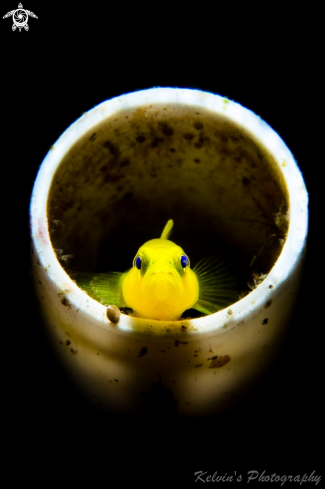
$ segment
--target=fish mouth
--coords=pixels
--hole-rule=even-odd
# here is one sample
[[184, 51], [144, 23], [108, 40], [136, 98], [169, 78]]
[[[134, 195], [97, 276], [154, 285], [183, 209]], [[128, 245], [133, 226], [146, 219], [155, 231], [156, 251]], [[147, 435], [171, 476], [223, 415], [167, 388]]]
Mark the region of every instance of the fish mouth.
[[149, 279], [153, 276], [157, 277], [155, 278], [157, 279], [161, 278], [163, 280], [167, 274], [173, 277], [177, 280], [181, 280], [181, 278], [178, 272], [174, 268], [164, 269], [160, 269], [158, 268], [147, 272], [146, 277], [145, 275], [144, 279]]
[[177, 271], [171, 270], [154, 270], [144, 277], [141, 287], [141, 292], [147, 296], [155, 299], [160, 301], [171, 300], [173, 296], [178, 295], [183, 292], [183, 286], [181, 278]]
[[152, 272], [149, 274], [147, 275], [150, 276], [160, 274], [167, 274], [175, 276], [176, 276], [178, 275], [172, 272], [168, 271], [161, 270], [163, 271], [156, 271]]

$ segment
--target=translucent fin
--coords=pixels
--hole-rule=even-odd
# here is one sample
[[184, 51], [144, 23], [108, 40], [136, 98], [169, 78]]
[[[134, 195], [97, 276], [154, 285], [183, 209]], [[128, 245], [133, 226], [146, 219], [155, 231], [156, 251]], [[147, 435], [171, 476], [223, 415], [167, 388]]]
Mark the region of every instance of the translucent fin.
[[199, 297], [197, 303], [192, 307], [206, 314], [210, 314], [225, 308], [239, 300], [239, 294], [240, 282], [228, 260], [224, 258], [203, 258], [193, 269], [199, 284]]
[[173, 220], [169, 220], [165, 226], [160, 238], [161, 239], [169, 239], [170, 235], [171, 235], [173, 226], [174, 224]]
[[79, 287], [85, 291], [89, 296], [106, 306], [111, 305], [115, 305], [119, 307], [123, 307], [127, 306], [123, 298], [122, 289], [123, 278], [127, 272], [123, 273], [117, 272], [111, 272], [107, 273], [100, 273], [96, 274], [86, 273], [81, 273], [76, 275], [75, 279]]

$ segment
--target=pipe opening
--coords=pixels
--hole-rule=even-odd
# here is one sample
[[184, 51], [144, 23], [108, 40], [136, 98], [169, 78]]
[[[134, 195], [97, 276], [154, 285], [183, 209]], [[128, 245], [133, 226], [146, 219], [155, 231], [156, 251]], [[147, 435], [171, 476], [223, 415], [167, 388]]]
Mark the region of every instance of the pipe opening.
[[[125, 110], [108, 117], [81, 137], [64, 156], [53, 179], [49, 194], [47, 211], [51, 241], [62, 266], [70, 272], [93, 272], [124, 271], [131, 267], [138, 248], [148, 240], [159, 237], [168, 219], [173, 219], [175, 224], [171, 240], [180, 245], [190, 258], [192, 268], [203, 257], [221, 254], [239, 262], [244, 272], [246, 282], [252, 279], [252, 271], [257, 277], [269, 272], [281, 252], [288, 228], [288, 193], [284, 179], [272, 154], [249, 133], [226, 117], [199, 107], [170, 104], [156, 104], [145, 107]], [[250, 292], [247, 286], [244, 293]]]

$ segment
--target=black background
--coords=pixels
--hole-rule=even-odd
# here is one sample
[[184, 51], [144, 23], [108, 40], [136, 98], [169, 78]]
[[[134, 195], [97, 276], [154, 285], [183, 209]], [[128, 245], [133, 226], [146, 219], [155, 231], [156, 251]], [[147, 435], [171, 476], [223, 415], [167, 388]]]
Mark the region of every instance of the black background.
[[[201, 470], [209, 473], [246, 475], [249, 470], [281, 474], [321, 474], [320, 455], [323, 426], [321, 393], [324, 385], [322, 356], [323, 320], [317, 287], [321, 280], [319, 266], [322, 261], [319, 228], [320, 210], [316, 190], [323, 162], [319, 114], [322, 106], [318, 65], [320, 58], [318, 28], [303, 11], [285, 17], [282, 12], [257, 12], [254, 18], [245, 11], [236, 22], [232, 13], [218, 13], [203, 5], [192, 10], [191, 4], [169, 5], [151, 4], [150, 8], [136, 3], [118, 6], [101, 2], [90, 2], [88, 6], [30, 1], [23, 6], [36, 14], [38, 19], [29, 18], [29, 32], [11, 31], [12, 19], [1, 19], [2, 73], [1, 78], [2, 114], [2, 241], [3, 287], [2, 298], [2, 405], [6, 408], [2, 417], [6, 451], [13, 479], [47, 483], [58, 477], [62, 482], [75, 481], [89, 475], [93, 484], [101, 480], [107, 487], [117, 481], [122, 485], [143, 481], [156, 486], [160, 481], [189, 483], [195, 481], [194, 472]], [[128, 92], [154, 86], [197, 88], [227, 96], [258, 114], [278, 132], [293, 153], [303, 173], [310, 196], [310, 228], [307, 258], [302, 288], [285, 346], [269, 372], [253, 392], [231, 412], [212, 419], [183, 420], [174, 415], [162, 391], [146, 411], [135, 417], [115, 417], [96, 411], [85, 403], [53, 357], [36, 312], [30, 277], [28, 212], [30, 196], [38, 168], [50, 147], [67, 127], [83, 113], [106, 99]], [[1, 3], [2, 15], [17, 7], [14, 0]]]

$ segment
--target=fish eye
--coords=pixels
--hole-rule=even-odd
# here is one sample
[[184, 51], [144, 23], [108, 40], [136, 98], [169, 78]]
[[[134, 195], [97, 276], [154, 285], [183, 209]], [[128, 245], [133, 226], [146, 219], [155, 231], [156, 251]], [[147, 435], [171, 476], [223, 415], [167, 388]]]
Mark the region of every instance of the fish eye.
[[185, 267], [189, 265], [189, 261], [186, 255], [181, 255], [180, 260], [181, 258], [181, 264], [183, 268], [187, 268]]
[[140, 270], [141, 268], [141, 259], [138, 255], [135, 260], [135, 264], [138, 269]]

